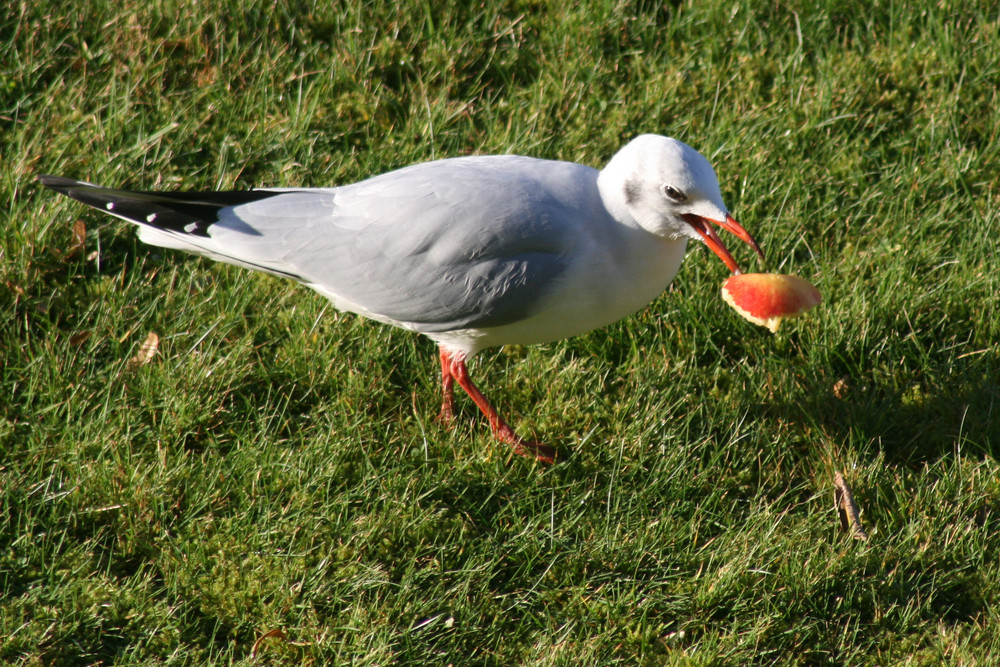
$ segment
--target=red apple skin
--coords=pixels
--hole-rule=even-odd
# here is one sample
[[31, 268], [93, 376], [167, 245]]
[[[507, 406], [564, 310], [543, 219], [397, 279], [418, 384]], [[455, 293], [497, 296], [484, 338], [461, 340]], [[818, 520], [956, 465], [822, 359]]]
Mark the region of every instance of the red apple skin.
[[747, 320], [776, 331], [782, 318], [795, 316], [821, 303], [821, 296], [818, 290], [808, 282], [795, 276], [778, 274], [761, 274], [740, 274], [732, 276], [725, 281], [722, 288], [723, 298]]

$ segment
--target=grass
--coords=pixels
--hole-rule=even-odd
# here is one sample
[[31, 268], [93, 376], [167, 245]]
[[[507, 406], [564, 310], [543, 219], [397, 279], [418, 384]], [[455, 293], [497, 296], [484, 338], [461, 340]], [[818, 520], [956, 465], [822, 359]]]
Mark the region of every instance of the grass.
[[[995, 270], [1000, 189], [1000, 15], [994, 3], [793, 2], [559, 3], [519, 0], [472, 3], [104, 2], [15, 2], [0, 10], [0, 191], [5, 211], [0, 252], [0, 663], [16, 665], [427, 664], [481, 665], [682, 664], [990, 665], [1000, 651], [999, 281]], [[726, 269], [704, 248], [693, 248], [672, 287], [640, 315], [558, 345], [490, 351], [477, 358], [472, 373], [524, 433], [552, 443], [568, 456], [550, 468], [514, 457], [493, 443], [474, 407], [462, 397], [458, 427], [448, 431], [433, 420], [439, 400], [433, 344], [409, 334], [334, 313], [321, 298], [287, 282], [140, 245], [129, 227], [41, 189], [32, 179], [47, 172], [140, 189], [335, 185], [438, 156], [512, 152], [602, 165], [628, 138], [647, 130], [681, 138], [711, 157], [733, 214], [763, 243], [772, 269], [800, 274], [820, 286], [825, 304], [775, 337], [740, 320], [717, 296]], [[840, 469], [853, 487], [872, 540], [857, 543], [839, 530], [831, 480]], [[150, 364], [129, 364], [151, 331], [161, 340]], [[85, 248], [73, 239], [77, 220], [85, 224]]]

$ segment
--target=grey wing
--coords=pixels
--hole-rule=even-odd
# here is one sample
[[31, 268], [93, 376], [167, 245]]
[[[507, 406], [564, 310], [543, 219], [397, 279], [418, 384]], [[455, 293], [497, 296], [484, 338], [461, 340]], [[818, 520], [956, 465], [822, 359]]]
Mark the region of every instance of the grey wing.
[[[529, 315], [542, 294], [562, 276], [575, 241], [565, 203], [525, 179], [517, 164], [504, 159], [465, 159], [432, 163], [394, 172], [355, 185], [318, 192], [292, 192], [237, 207], [231, 212], [240, 222], [256, 230], [261, 236], [241, 234], [241, 254], [267, 257], [267, 263], [339, 301], [357, 305], [367, 313], [427, 332], [502, 325]], [[212, 235], [231, 248], [228, 238]]]
[[529, 315], [541, 296], [562, 277], [578, 237], [577, 227], [588, 215], [580, 201], [597, 172], [587, 167], [510, 156], [444, 160], [418, 165], [339, 188], [201, 193], [137, 192], [111, 189], [58, 177], [39, 177], [44, 184], [93, 207], [137, 224], [143, 241], [298, 280], [332, 298], [339, 306], [426, 332], [502, 325]]

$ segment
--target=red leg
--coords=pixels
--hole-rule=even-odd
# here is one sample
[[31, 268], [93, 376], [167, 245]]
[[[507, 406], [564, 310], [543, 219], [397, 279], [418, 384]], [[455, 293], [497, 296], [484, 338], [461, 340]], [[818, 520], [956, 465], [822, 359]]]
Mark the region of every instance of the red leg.
[[554, 462], [555, 450], [549, 446], [520, 438], [475, 385], [469, 376], [464, 355], [446, 351], [442, 346], [440, 353], [442, 368], [443, 387], [446, 392], [442, 412], [451, 409], [451, 394], [452, 380], [456, 381], [475, 403], [487, 418], [490, 424], [494, 437], [503, 442], [512, 446], [517, 454], [539, 460], [546, 463]]
[[445, 424], [451, 424], [454, 418], [453, 399], [453, 389], [454, 377], [451, 372], [449, 355], [441, 347], [440, 354], [442, 377], [442, 404], [438, 419]]

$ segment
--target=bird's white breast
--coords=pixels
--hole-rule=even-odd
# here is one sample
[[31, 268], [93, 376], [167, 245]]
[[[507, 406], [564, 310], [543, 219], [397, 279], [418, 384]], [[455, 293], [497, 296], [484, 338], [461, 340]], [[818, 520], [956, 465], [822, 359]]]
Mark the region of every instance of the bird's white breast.
[[527, 318], [502, 326], [437, 333], [429, 336], [440, 344], [469, 355], [490, 347], [511, 344], [530, 344], [545, 343], [579, 335], [607, 325], [637, 312], [659, 296], [670, 283], [680, 268], [685, 252], [686, 240], [666, 240], [638, 230], [630, 230], [611, 253], [607, 247], [593, 249], [578, 256], [562, 278], [540, 297]]

